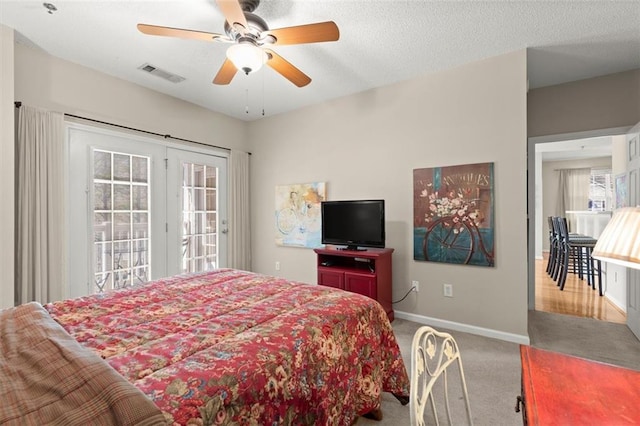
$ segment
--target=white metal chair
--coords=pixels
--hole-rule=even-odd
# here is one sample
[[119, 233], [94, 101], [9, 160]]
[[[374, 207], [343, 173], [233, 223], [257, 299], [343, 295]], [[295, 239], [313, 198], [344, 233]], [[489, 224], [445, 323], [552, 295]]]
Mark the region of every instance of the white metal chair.
[[[456, 372], [449, 368], [457, 364], [460, 378], [462, 398], [454, 400], [463, 402], [466, 411], [467, 423], [473, 425], [468, 395], [460, 353], [456, 341], [450, 334], [437, 331], [429, 326], [423, 326], [415, 333], [412, 345], [411, 363], [410, 413], [412, 426], [425, 425], [425, 413], [427, 405], [431, 406], [432, 415], [436, 425], [440, 424], [437, 407], [445, 407], [449, 425], [453, 424], [448, 392], [451, 390], [448, 381], [447, 370], [454, 374]], [[434, 385], [439, 392], [442, 387], [443, 397], [434, 397]], [[456, 419], [455, 425], [461, 424], [461, 419]]]

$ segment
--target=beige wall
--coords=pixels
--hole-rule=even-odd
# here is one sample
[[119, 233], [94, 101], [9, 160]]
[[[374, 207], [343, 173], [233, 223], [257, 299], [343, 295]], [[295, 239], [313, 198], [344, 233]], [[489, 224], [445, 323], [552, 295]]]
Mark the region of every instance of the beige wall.
[[[294, 112], [249, 123], [249, 137], [252, 142], [252, 237], [254, 270], [310, 283], [316, 283], [315, 253], [309, 249], [276, 246], [274, 240], [274, 189], [276, 185], [317, 181], [326, 181], [328, 199], [382, 198], [386, 200], [387, 246], [395, 249], [393, 257], [393, 297], [398, 300], [409, 290], [411, 280], [420, 280], [420, 291], [395, 306], [395, 310], [423, 318], [434, 318], [481, 329], [491, 329], [517, 339], [527, 334], [526, 171], [526, 51], [518, 51], [444, 72], [343, 98]], [[412, 196], [412, 170], [418, 168], [472, 163], [495, 162], [496, 266], [492, 268], [441, 264], [413, 261]], [[454, 298], [443, 298], [443, 283], [453, 284]], [[281, 271], [275, 271], [275, 261], [280, 261]]]
[[15, 98], [28, 105], [81, 116], [117, 124], [213, 145], [246, 150], [245, 126], [243, 122], [180, 100], [70, 62], [53, 57], [39, 50], [16, 44], [15, 57], [16, 69], [20, 70], [15, 77]]
[[530, 90], [528, 94], [527, 104], [528, 110], [528, 136], [532, 137], [624, 127], [630, 127], [640, 121], [640, 69], [553, 86]]
[[0, 309], [13, 306], [14, 302], [14, 162], [14, 62], [13, 56], [14, 48], [14, 39], [13, 30], [0, 24], [0, 165], [0, 223]]

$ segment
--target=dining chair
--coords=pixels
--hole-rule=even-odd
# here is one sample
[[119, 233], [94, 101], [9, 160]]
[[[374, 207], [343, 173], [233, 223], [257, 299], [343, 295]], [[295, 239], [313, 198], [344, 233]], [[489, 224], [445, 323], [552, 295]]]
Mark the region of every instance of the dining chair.
[[550, 276], [555, 267], [555, 263], [557, 252], [556, 238], [557, 238], [553, 225], [553, 216], [548, 216], [549, 240], [549, 253], [546, 271]]
[[[563, 291], [566, 282], [567, 274], [570, 272], [577, 274], [580, 279], [586, 278], [589, 286], [595, 289], [596, 272], [601, 279], [600, 265], [591, 256], [592, 249], [597, 241], [594, 237], [578, 234], [570, 234], [568, 228], [566, 218], [559, 218], [558, 223], [558, 227], [560, 234], [560, 247], [561, 255], [559, 256], [560, 262], [559, 271], [557, 279], [557, 284]], [[601, 282], [599, 286], [601, 289]]]

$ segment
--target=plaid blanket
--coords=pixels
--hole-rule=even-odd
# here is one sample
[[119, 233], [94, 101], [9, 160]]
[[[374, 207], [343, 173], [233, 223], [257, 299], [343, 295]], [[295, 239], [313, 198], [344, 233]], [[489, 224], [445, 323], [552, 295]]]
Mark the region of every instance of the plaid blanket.
[[40, 304], [33, 302], [16, 307], [0, 310], [0, 424], [15, 425], [157, 425], [166, 423], [163, 414], [143, 393], [121, 376], [103, 360], [90, 350], [83, 347], [52, 319], [48, 313]]

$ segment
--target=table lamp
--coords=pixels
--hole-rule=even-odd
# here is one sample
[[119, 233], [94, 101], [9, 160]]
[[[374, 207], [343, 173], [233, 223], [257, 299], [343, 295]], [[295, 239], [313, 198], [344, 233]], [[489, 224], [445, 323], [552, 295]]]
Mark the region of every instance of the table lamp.
[[592, 252], [592, 257], [599, 260], [616, 264], [635, 269], [640, 269], [640, 206], [638, 207], [627, 207], [616, 210], [612, 218], [608, 223], [600, 236]]

